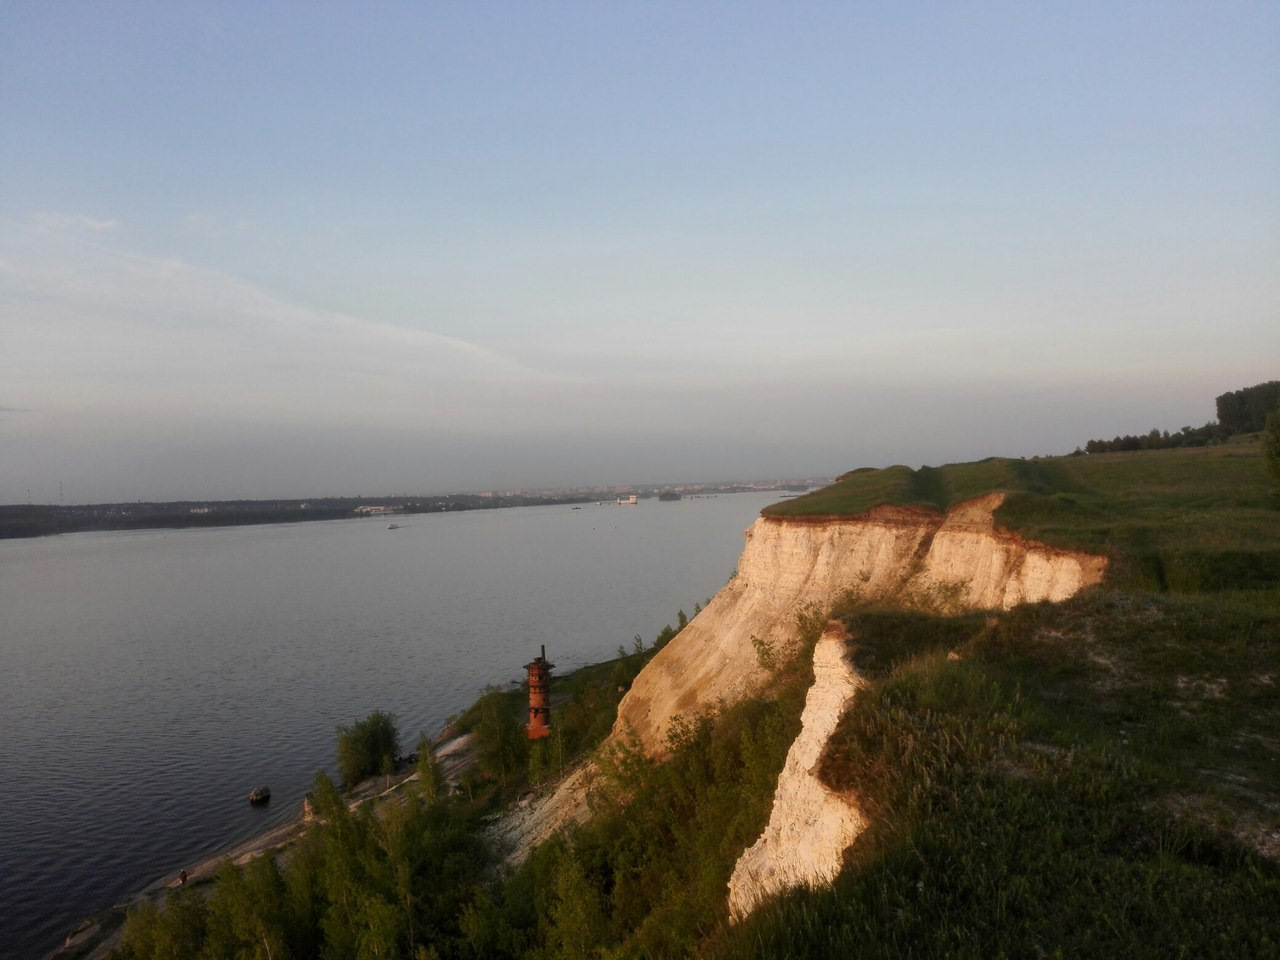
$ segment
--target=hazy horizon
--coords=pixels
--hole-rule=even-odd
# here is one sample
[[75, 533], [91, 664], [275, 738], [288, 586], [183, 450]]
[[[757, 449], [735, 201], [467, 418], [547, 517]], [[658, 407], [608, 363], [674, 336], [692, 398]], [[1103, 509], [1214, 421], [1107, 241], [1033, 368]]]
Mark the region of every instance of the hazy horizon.
[[[192, 503], [300, 501], [395, 499], [502, 496], [512, 494], [524, 496], [551, 495], [562, 493], [597, 492], [608, 495], [629, 490], [642, 493], [663, 488], [708, 488], [742, 486], [744, 493], [769, 491], [753, 487], [807, 481], [827, 482], [835, 480], [835, 475], [724, 478], [702, 481], [677, 480], [626, 482], [605, 485], [569, 484], [550, 486], [498, 487], [467, 489], [337, 492], [245, 498], [184, 498], [164, 501], [132, 499], [108, 501], [30, 501], [30, 506], [53, 507], [61, 506], [82, 507], [116, 504], [147, 503]], [[0, 506], [18, 506], [29, 505], [24, 502], [4, 503]]]
[[1280, 7], [1267, 3], [918, 6], [815, 4], [796, 9], [727, 4], [418, 5], [405, 7], [206, 4], [10, 5], [0, 16], [0, 129], [5, 188], [0, 195], [0, 503], [230, 499], [550, 487], [837, 474], [856, 467], [1067, 453], [1091, 438], [1205, 424], [1216, 395], [1280, 376], [1280, 77], [1275, 56]]

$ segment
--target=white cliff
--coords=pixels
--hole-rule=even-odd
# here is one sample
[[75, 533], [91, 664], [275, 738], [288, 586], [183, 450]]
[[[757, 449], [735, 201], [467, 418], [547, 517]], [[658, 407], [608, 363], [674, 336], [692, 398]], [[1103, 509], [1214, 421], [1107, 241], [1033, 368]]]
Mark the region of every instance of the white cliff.
[[[622, 700], [610, 741], [633, 740], [649, 755], [661, 756], [672, 721], [755, 695], [768, 681], [768, 672], [761, 669], [757, 648], [772, 648], [780, 658], [794, 654], [800, 645], [799, 614], [824, 614], [837, 601], [850, 597], [947, 612], [971, 609], [1003, 609], [1023, 602], [1058, 601], [1102, 580], [1106, 558], [1049, 547], [996, 527], [992, 516], [1004, 495], [992, 494], [955, 506], [946, 515], [918, 508], [878, 507], [856, 518], [759, 518], [748, 530], [737, 573], [712, 601], [645, 667]], [[515, 859], [563, 825], [586, 819], [590, 764], [520, 818], [525, 825], [505, 832]]]
[[1060, 601], [1101, 580], [1106, 558], [1053, 548], [996, 528], [992, 515], [1004, 497], [996, 493], [960, 504], [944, 515], [922, 509], [879, 507], [858, 518], [760, 518], [749, 528], [736, 575], [683, 631], [645, 667], [621, 703], [612, 736], [631, 730], [650, 754], [660, 755], [672, 718], [712, 708], [720, 701], [735, 702], [758, 691], [767, 678], [759, 668], [754, 638], [786, 656], [800, 640], [796, 617], [803, 612], [825, 613], [834, 603], [849, 596], [944, 611], [1009, 608], [1021, 602]]
[[823, 750], [844, 711], [863, 682], [846, 658], [846, 635], [840, 623], [831, 623], [815, 648], [813, 662], [814, 682], [808, 693], [801, 720], [803, 728], [789, 750], [778, 783], [768, 825], [759, 839], [740, 856], [729, 883], [729, 910], [734, 921], [745, 916], [762, 900], [792, 887], [830, 883], [841, 869], [843, 852], [865, 826], [855, 802], [828, 789], [817, 776]]

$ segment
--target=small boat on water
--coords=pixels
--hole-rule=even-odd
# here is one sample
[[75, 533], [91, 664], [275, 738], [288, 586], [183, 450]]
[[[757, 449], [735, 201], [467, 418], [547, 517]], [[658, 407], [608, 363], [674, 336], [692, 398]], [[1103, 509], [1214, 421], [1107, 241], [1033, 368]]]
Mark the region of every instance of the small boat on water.
[[260, 805], [265, 804], [269, 801], [271, 796], [269, 787], [265, 785], [260, 785], [251, 791], [248, 798], [251, 805]]
[[400, 529], [400, 525], [393, 523], [388, 525], [387, 530], [395, 530]]

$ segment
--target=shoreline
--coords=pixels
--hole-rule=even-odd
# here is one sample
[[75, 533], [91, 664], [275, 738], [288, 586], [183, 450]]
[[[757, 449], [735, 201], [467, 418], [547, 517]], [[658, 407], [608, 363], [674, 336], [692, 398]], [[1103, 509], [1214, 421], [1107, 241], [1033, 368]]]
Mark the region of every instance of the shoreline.
[[523, 491], [375, 497], [325, 497], [300, 499], [149, 501], [85, 504], [0, 504], [0, 540], [21, 540], [85, 532], [128, 532], [144, 530], [186, 530], [355, 519], [381, 520], [532, 506], [558, 506], [613, 505], [613, 498], [626, 491], [645, 499], [663, 500], [706, 497], [740, 493], [769, 493], [793, 496], [829, 480], [752, 481], [697, 484], [665, 484], [602, 488], [577, 488], [561, 491]]
[[[146, 900], [160, 906], [168, 892], [184, 885], [181, 873], [186, 872], [186, 885], [208, 887], [211, 892], [214, 875], [228, 859], [240, 866], [259, 856], [286, 857], [291, 847], [305, 835], [310, 826], [303, 809], [298, 809], [287, 821], [268, 828], [215, 854], [159, 878], [124, 900], [84, 918], [67, 935], [63, 943], [41, 955], [41, 960], [105, 960], [118, 945], [129, 910]], [[473, 734], [454, 734], [447, 728], [432, 741], [446, 781], [453, 785], [474, 761]], [[348, 799], [348, 807], [353, 810], [367, 802], [383, 800], [402, 791], [406, 784], [417, 782], [419, 774], [413, 765], [406, 765], [406, 769], [391, 775], [387, 784], [378, 776], [368, 778], [360, 784]]]

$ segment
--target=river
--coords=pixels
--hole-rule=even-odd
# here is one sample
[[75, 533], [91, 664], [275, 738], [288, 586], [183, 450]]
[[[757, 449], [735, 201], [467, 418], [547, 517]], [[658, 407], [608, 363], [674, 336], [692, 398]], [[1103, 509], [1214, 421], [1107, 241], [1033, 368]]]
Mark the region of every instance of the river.
[[[334, 769], [335, 728], [380, 708], [396, 714], [406, 750], [421, 731], [434, 734], [488, 684], [508, 685], [544, 643], [558, 673], [610, 657], [638, 633], [647, 641], [715, 593], [733, 572], [747, 526], [778, 494], [738, 494], [679, 501], [521, 508], [401, 517], [393, 531], [385, 518], [215, 529], [88, 533], [0, 544], [0, 954], [21, 960], [53, 949], [79, 919], [295, 813], [317, 768]], [[250, 808], [246, 793], [264, 781], [273, 789], [269, 807]]]

